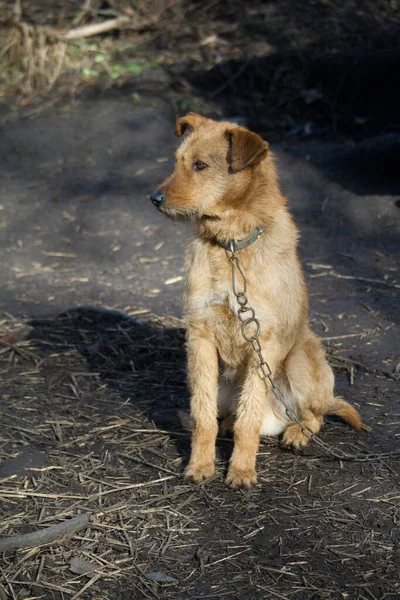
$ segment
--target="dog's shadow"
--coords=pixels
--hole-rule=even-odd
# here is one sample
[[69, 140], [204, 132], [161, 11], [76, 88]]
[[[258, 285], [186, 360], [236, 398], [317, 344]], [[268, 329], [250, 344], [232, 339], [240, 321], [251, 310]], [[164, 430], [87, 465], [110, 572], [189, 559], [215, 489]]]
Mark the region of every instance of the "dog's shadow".
[[184, 328], [169, 325], [164, 321], [156, 319], [145, 322], [122, 313], [105, 309], [89, 307], [78, 307], [66, 311], [54, 318], [32, 319], [29, 324], [33, 327], [28, 338], [41, 344], [43, 352], [54, 352], [54, 349], [77, 349], [86, 361], [88, 371], [98, 373], [102, 381], [124, 401], [128, 402], [140, 411], [160, 429], [169, 429], [175, 442], [178, 453], [187, 458], [189, 453], [190, 436], [174, 435], [174, 432], [189, 433], [187, 429], [183, 429], [179, 412], [188, 413], [189, 398], [186, 382], [185, 334]]

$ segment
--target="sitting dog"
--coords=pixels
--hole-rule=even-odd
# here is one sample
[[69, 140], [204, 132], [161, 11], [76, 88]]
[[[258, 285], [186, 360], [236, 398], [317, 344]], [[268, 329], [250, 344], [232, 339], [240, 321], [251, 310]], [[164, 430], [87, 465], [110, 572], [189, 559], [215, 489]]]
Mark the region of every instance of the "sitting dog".
[[[281, 436], [284, 446], [298, 448], [307, 445], [311, 434], [319, 432], [326, 414], [338, 415], [357, 430], [365, 428], [357, 411], [341, 398], [333, 396], [334, 378], [320, 341], [309, 327], [307, 290], [297, 254], [298, 231], [287, 208], [287, 201], [280, 191], [273, 157], [266, 142], [256, 134], [229, 122], [218, 122], [191, 112], [176, 122], [176, 136], [189, 132], [177, 150], [175, 170], [150, 197], [159, 211], [174, 219], [193, 219], [198, 230], [187, 254], [185, 308], [187, 327], [188, 378], [191, 395], [191, 412], [193, 425], [191, 457], [185, 475], [198, 483], [214, 474], [215, 447], [219, 416], [226, 428], [233, 427], [234, 447], [226, 480], [227, 485], [249, 487], [256, 482], [255, 465], [260, 436]], [[287, 409], [272, 392], [270, 381], [260, 373], [260, 361], [251, 344], [244, 339], [238, 314], [239, 305], [232, 286], [232, 266], [229, 261], [233, 249], [240, 260], [240, 265], [247, 282], [247, 298], [260, 324], [259, 341], [263, 357], [270, 367], [273, 381], [284, 397]]]

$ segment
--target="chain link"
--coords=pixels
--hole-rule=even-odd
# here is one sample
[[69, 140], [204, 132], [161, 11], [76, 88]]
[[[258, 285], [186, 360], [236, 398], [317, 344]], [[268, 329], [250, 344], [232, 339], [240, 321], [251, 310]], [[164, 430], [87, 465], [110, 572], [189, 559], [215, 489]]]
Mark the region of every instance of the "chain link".
[[[268, 380], [273, 394], [279, 403], [284, 407], [286, 415], [300, 427], [302, 433], [309, 441], [314, 440], [315, 443], [332, 456], [341, 460], [351, 460], [364, 461], [376, 458], [376, 456], [371, 454], [356, 455], [347, 453], [339, 449], [336, 449], [329, 444], [325, 442], [310, 429], [301, 422], [296, 413], [286, 400], [283, 394], [273, 379], [272, 372], [268, 363], [264, 358], [259, 340], [261, 330], [260, 321], [256, 318], [254, 308], [250, 305], [247, 296], [247, 281], [241, 266], [234, 243], [232, 242], [230, 248], [231, 255], [229, 259], [232, 269], [232, 284], [233, 292], [239, 305], [237, 312], [239, 318], [241, 322], [241, 333], [243, 337], [251, 346], [258, 358], [260, 367], [260, 375], [267, 385]], [[241, 290], [238, 286], [238, 274], [241, 278]], [[249, 330], [249, 326], [253, 326], [253, 333]], [[246, 313], [252, 316], [243, 317]]]

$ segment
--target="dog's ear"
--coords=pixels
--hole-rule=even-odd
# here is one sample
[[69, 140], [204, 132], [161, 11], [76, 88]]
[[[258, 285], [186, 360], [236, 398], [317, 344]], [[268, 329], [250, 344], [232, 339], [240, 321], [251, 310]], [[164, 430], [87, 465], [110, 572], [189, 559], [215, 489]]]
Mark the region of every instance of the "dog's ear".
[[181, 137], [189, 127], [193, 130], [197, 128], [201, 123], [207, 120], [206, 118], [196, 113], [191, 112], [184, 116], [180, 118], [176, 121], [175, 132], [176, 136]]
[[266, 158], [268, 151], [268, 143], [263, 140], [260, 136], [241, 127], [236, 127], [226, 131], [225, 134], [229, 143], [229, 148], [227, 158], [231, 173], [236, 173], [257, 164]]

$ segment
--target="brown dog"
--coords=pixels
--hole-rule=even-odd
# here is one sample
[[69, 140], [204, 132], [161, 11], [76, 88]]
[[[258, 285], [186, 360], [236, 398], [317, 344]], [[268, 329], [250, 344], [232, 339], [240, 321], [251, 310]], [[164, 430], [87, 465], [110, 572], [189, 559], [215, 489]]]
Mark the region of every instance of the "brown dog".
[[[274, 162], [267, 143], [254, 133], [228, 122], [215, 122], [192, 112], [176, 122], [176, 135], [181, 137], [187, 129], [191, 132], [177, 150], [175, 171], [150, 198], [158, 209], [169, 217], [194, 219], [197, 224], [197, 234], [188, 251], [185, 306], [187, 325], [188, 376], [191, 395], [191, 413], [193, 420], [192, 453], [185, 475], [198, 483], [214, 473], [215, 445], [218, 428], [218, 416], [233, 424], [234, 448], [226, 481], [229, 486], [248, 486], [256, 482], [255, 464], [260, 435], [282, 435], [283, 445], [299, 448], [309, 443], [300, 425], [290, 419], [260, 375], [260, 363], [250, 344], [243, 339], [237, 312], [239, 307], [232, 289], [232, 273], [227, 248], [231, 240], [243, 240], [253, 242], [239, 252], [240, 262], [247, 281], [247, 296], [261, 325], [260, 342], [263, 355], [269, 364], [274, 380], [303, 425], [314, 433], [320, 431], [325, 413], [339, 415], [357, 430], [364, 427], [356, 410], [333, 393], [334, 377], [320, 342], [309, 326], [307, 291], [297, 253], [298, 231], [287, 208], [287, 202], [279, 188]], [[252, 234], [260, 225], [264, 230], [258, 240]]]

